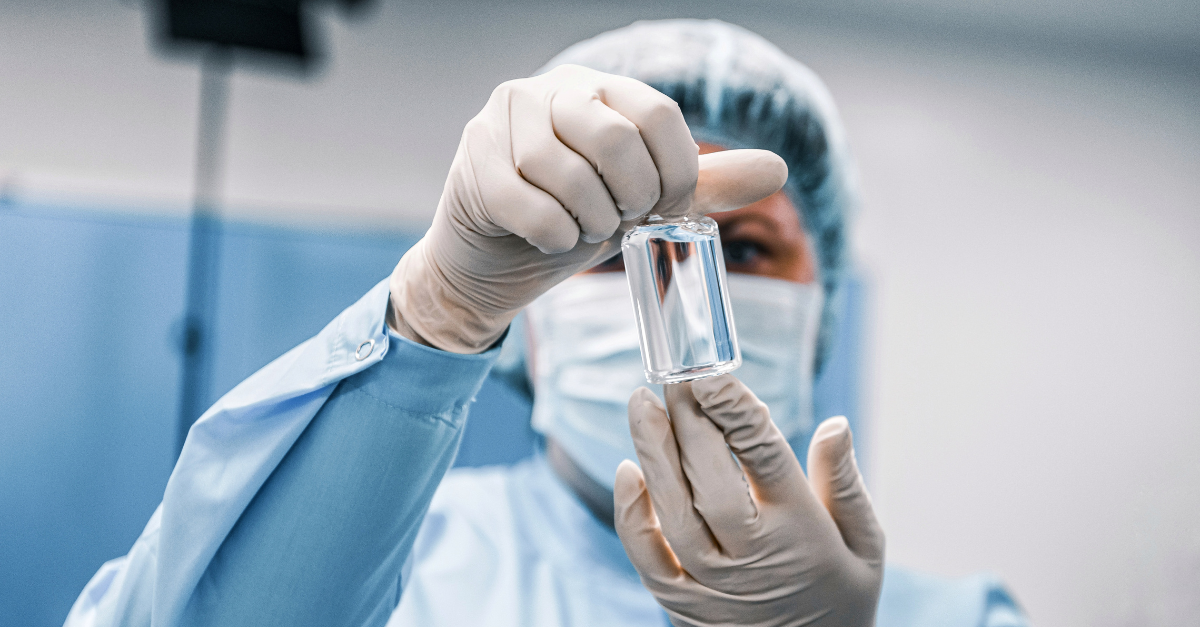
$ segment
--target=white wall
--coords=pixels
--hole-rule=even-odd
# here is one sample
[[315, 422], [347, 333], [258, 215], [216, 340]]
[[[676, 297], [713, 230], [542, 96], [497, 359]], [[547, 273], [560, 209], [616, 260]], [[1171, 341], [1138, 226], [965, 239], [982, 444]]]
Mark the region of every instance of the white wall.
[[[734, 7], [682, 5], [643, 9], [619, 3], [495, 6], [491, 3], [388, 3], [356, 23], [325, 15], [331, 59], [323, 72], [306, 81], [254, 72], [240, 72], [233, 83], [226, 190], [232, 213], [253, 218], [393, 228], [429, 220], [461, 129], [497, 82], [526, 74], [570, 42], [639, 17], [721, 16], [760, 31], [823, 74], [841, 105], [860, 164], [867, 200], [856, 225], [855, 249], [873, 288], [866, 403], [874, 424], [871, 480], [895, 561], [950, 575], [990, 569], [1006, 578], [1039, 625], [1184, 625], [1200, 614], [1200, 467], [1193, 449], [1200, 443], [1200, 137], [1200, 80], [1194, 66], [1153, 65], [1154, 53], [1120, 61], [1123, 40], [1142, 51], [1161, 37], [1178, 61], [1182, 35], [1198, 22], [1196, 5], [1165, 0], [1145, 5], [1141, 23], [1128, 3], [1016, 5], [997, 11], [1006, 30], [1030, 22], [1043, 37], [1076, 16], [1107, 61], [1053, 44], [1009, 46], [985, 36], [990, 13], [952, 2], [858, 2], [855, 15], [912, 9], [912, 23], [940, 11], [971, 27], [963, 32], [885, 31], [828, 10], [815, 19], [781, 1]], [[192, 65], [156, 58], [147, 49], [142, 15], [135, 6], [97, 1], [5, 3], [0, 9], [0, 178], [13, 196], [153, 211], [182, 211], [190, 193], [198, 73]]]
[[869, 202], [857, 226], [858, 250], [876, 286], [869, 403], [876, 426], [876, 487], [895, 559], [950, 573], [964, 573], [984, 564], [1008, 578], [1041, 625], [1193, 625], [1200, 609], [1200, 470], [1194, 448], [1200, 441], [1200, 122], [1198, 84], [1170, 84], [1133, 70], [999, 62], [979, 54], [940, 63], [917, 51], [888, 49], [839, 64], [834, 81], [857, 145]]

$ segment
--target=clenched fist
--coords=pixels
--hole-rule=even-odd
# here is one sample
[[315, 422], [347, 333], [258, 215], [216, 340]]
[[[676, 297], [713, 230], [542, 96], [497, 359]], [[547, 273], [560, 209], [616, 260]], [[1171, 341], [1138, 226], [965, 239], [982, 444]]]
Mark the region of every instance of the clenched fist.
[[493, 345], [519, 310], [562, 280], [617, 253], [623, 233], [649, 212], [667, 216], [735, 209], [780, 190], [787, 177], [787, 167], [777, 155], [761, 150], [737, 150], [701, 157], [676, 102], [639, 81], [566, 64], [540, 76], [506, 82], [495, 90], [483, 110], [466, 126], [430, 230], [402, 259], [391, 277], [391, 324], [397, 331], [441, 349], [462, 353], [478, 353]]

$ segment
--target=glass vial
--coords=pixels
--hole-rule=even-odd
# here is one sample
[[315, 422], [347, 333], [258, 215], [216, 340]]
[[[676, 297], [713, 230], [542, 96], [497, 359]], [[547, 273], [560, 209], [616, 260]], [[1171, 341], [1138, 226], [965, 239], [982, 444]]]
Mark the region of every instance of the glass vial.
[[726, 273], [717, 224], [711, 218], [700, 216], [668, 218], [652, 215], [628, 232], [622, 240], [622, 251], [639, 330], [642, 358], [647, 380], [653, 384], [676, 383], [733, 371], [742, 364], [726, 283]]

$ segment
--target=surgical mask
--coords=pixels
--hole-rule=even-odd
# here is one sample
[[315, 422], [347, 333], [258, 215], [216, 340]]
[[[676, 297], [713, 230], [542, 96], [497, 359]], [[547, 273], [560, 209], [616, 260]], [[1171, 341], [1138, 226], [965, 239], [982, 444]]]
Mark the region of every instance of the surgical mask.
[[[612, 489], [617, 465], [624, 459], [637, 460], [628, 425], [627, 402], [635, 388], [646, 385], [662, 399], [662, 387], [646, 383], [639, 347], [639, 339], [627, 281], [623, 272], [576, 275], [548, 291], [526, 309], [529, 338], [528, 366], [534, 390], [533, 429], [556, 440], [580, 467], [600, 484]], [[728, 287], [744, 365], [734, 373], [769, 407], [773, 421], [789, 441], [813, 431], [812, 370], [823, 295], [819, 283], [805, 284], [742, 274], [729, 274]]]

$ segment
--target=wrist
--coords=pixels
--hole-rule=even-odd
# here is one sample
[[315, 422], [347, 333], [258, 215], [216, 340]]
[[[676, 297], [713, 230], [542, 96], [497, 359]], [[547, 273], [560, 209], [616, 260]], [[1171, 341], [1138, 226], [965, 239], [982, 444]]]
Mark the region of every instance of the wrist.
[[459, 296], [430, 257], [422, 239], [403, 256], [392, 275], [390, 283], [391, 290], [388, 322], [392, 329], [408, 339], [445, 351], [463, 354], [479, 354], [491, 348], [503, 335], [516, 312], [506, 312], [498, 314], [485, 313]]
[[386, 322], [389, 328], [397, 334], [418, 344], [430, 347], [436, 348], [407, 323], [396, 307], [394, 300], [389, 299], [389, 306], [386, 318]]

